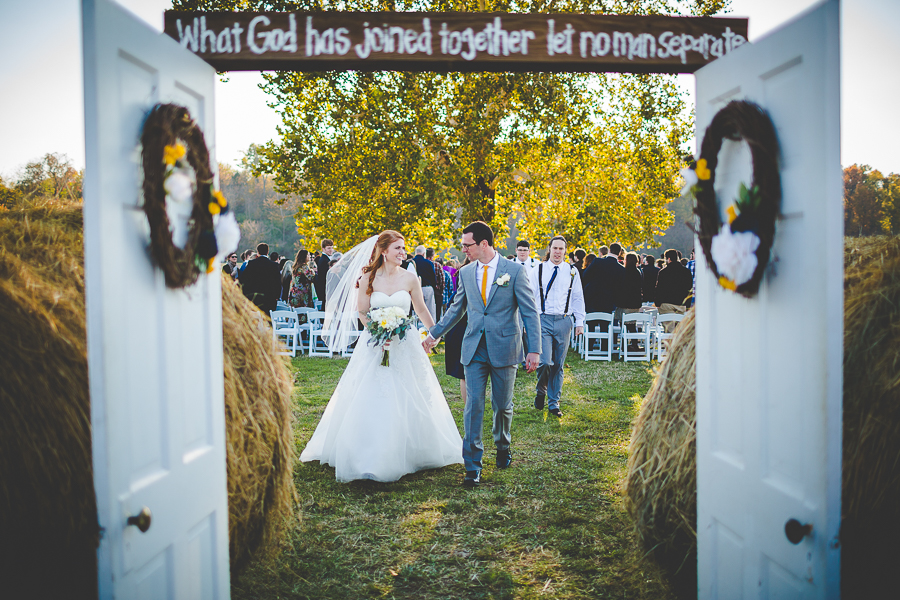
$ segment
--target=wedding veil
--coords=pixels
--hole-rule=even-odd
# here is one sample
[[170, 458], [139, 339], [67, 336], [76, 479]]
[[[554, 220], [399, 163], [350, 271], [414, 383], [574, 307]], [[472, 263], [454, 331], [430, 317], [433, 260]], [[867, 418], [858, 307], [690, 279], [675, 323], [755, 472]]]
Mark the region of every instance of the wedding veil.
[[338, 282], [332, 291], [327, 294], [322, 336], [332, 353], [344, 350], [351, 343], [351, 332], [356, 330], [358, 317], [357, 312], [358, 289], [356, 285], [364, 267], [370, 262], [379, 235], [374, 235], [343, 254], [339, 261], [329, 269], [328, 277], [338, 277]]

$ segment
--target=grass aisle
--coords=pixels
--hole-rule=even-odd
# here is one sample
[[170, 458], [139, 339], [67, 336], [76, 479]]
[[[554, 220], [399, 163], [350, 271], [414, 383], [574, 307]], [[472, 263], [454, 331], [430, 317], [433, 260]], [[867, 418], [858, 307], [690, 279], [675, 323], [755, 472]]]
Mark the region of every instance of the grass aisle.
[[[494, 468], [490, 402], [485, 412], [484, 484], [472, 491], [461, 487], [462, 465], [411, 474], [392, 484], [362, 481], [341, 485], [334, 480], [334, 469], [314, 463], [298, 463], [294, 474], [302, 515], [277, 559], [250, 565], [232, 585], [233, 598], [402, 598], [406, 599], [597, 598], [670, 598], [670, 593], [658, 570], [643, 559], [622, 500], [627, 446], [633, 419], [653, 377], [644, 363], [586, 363], [570, 352], [565, 378], [562, 420], [533, 409], [534, 376], [518, 372], [512, 433], [513, 467], [502, 472]], [[312, 434], [348, 360], [296, 358], [293, 363], [295, 382], [295, 433], [298, 455]], [[431, 357], [460, 431], [463, 409], [457, 380], [444, 376], [443, 355]]]

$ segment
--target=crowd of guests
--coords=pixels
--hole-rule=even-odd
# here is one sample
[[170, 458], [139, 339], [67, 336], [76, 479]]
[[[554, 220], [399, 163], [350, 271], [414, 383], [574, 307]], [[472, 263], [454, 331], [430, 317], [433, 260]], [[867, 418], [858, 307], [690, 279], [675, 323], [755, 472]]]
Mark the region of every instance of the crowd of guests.
[[[651, 303], [658, 307], [660, 314], [683, 313], [693, 300], [694, 278], [693, 251], [689, 260], [676, 250], [670, 248], [659, 258], [647, 253], [625, 252], [619, 243], [600, 246], [596, 253], [579, 248], [568, 254], [568, 262], [579, 274], [583, 290], [586, 312], [612, 312], [619, 321], [624, 314], [638, 312], [643, 304]], [[318, 300], [323, 306], [335, 278], [329, 278], [329, 269], [342, 258], [331, 239], [322, 239], [319, 250], [312, 252], [306, 249], [299, 250], [293, 259], [280, 255], [263, 242], [254, 250], [245, 250], [240, 257], [233, 253], [227, 260], [222, 270], [241, 285], [244, 294], [265, 313], [275, 309], [279, 299], [294, 307], [315, 307]], [[436, 322], [451, 302], [456, 291], [458, 270], [462, 265], [455, 257], [447, 260], [435, 256], [434, 249], [420, 245], [415, 248], [414, 254], [403, 266], [419, 276], [427, 306]], [[535, 256], [528, 240], [518, 240], [515, 254], [506, 257], [532, 270], [542, 261], [549, 260], [549, 255]]]

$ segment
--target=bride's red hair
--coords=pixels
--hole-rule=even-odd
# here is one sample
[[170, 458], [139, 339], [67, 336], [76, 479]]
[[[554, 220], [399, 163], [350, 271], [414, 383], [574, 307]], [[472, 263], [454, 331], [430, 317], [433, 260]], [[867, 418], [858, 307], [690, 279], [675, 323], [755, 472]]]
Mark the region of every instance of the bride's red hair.
[[369, 273], [368, 284], [366, 290], [367, 295], [373, 294], [373, 282], [376, 271], [384, 264], [383, 254], [396, 240], [406, 240], [399, 232], [391, 230], [384, 230], [378, 237], [371, 262], [363, 268], [363, 274]]

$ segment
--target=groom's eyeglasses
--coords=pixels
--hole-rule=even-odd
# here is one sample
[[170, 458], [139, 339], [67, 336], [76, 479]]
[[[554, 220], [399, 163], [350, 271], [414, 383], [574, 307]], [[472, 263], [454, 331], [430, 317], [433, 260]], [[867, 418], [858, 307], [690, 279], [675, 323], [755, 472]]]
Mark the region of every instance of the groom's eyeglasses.
[[461, 246], [464, 250], [469, 248], [475, 245], [477, 245], [477, 243], [468, 243], [470, 244], [465, 243], [461, 243]]

